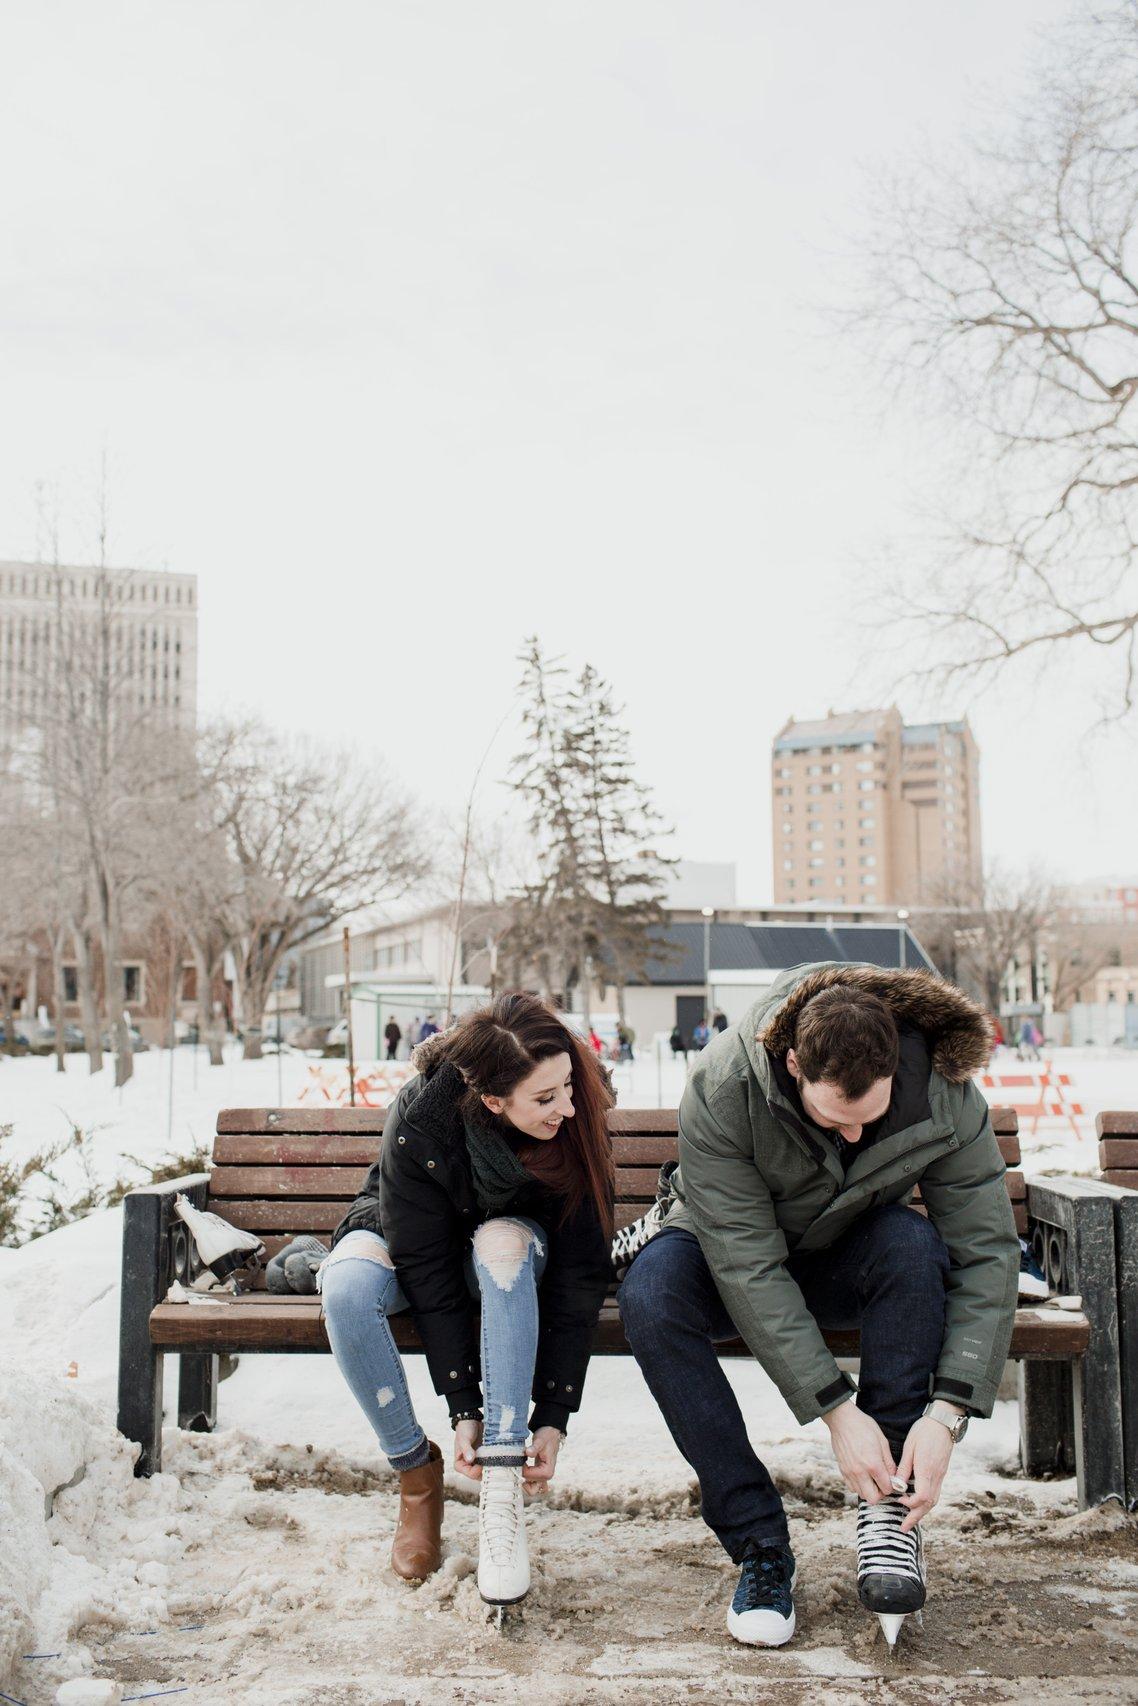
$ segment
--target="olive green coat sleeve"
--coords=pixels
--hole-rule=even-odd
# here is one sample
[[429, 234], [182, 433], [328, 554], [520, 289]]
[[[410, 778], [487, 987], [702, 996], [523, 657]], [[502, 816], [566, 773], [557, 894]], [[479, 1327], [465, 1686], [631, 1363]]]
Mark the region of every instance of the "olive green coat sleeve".
[[981, 1417], [991, 1415], [1007, 1356], [1017, 1303], [1020, 1252], [1013, 1214], [1005, 1183], [1005, 1170], [984, 1098], [973, 1083], [950, 1087], [960, 1102], [956, 1123], [958, 1143], [923, 1170], [920, 1179], [921, 1196], [949, 1252], [945, 1335], [934, 1382], [933, 1394], [959, 1404]]
[[755, 1165], [749, 1124], [734, 1107], [724, 1109], [723, 1124], [716, 1117], [716, 1105], [733, 1094], [729, 1084], [712, 1091], [710, 1106], [704, 1098], [704, 1078], [697, 1072], [684, 1092], [679, 1113], [680, 1172], [687, 1212], [726, 1309], [752, 1353], [777, 1386], [799, 1423], [806, 1423], [845, 1400], [853, 1388], [839, 1369], [786, 1266], [787, 1243], [776, 1219], [770, 1192]]

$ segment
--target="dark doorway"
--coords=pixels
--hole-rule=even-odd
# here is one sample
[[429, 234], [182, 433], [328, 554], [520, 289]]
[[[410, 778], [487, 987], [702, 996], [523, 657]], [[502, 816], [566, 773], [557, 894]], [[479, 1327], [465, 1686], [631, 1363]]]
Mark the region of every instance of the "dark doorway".
[[677, 995], [675, 999], [676, 1005], [676, 1023], [683, 1039], [685, 1048], [691, 1049], [694, 1045], [692, 1040], [694, 1031], [704, 1015], [705, 1005], [703, 996]]

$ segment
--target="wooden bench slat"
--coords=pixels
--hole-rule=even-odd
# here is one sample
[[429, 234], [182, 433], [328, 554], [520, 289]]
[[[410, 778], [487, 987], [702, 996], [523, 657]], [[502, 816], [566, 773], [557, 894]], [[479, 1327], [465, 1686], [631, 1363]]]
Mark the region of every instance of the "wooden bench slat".
[[1138, 1191], [1138, 1169], [1121, 1169], [1113, 1168], [1104, 1171], [1103, 1176], [1104, 1181], [1110, 1184]]
[[[377, 1158], [380, 1133], [356, 1134], [333, 1131], [307, 1134], [283, 1133], [223, 1133], [216, 1138], [213, 1156], [215, 1166], [355, 1166], [365, 1169]], [[613, 1154], [617, 1165], [658, 1166], [676, 1157], [676, 1141], [665, 1134], [636, 1135], [626, 1132], [613, 1135]], [[997, 1137], [1004, 1164], [1012, 1168], [1021, 1160], [1019, 1138], [1013, 1135]]]
[[1138, 1139], [1107, 1137], [1100, 1140], [1098, 1148], [1100, 1165], [1103, 1169], [1138, 1168]]
[[1100, 1138], [1109, 1136], [1132, 1137], [1138, 1138], [1138, 1109], [1131, 1110], [1110, 1110], [1100, 1112], [1096, 1117], [1096, 1132]]
[[[151, 1341], [166, 1350], [204, 1352], [253, 1350], [283, 1352], [326, 1351], [328, 1347], [318, 1299], [242, 1295], [225, 1303], [197, 1305], [161, 1304], [150, 1314]], [[1017, 1312], [1010, 1353], [1013, 1359], [1024, 1356], [1066, 1359], [1081, 1354], [1089, 1342], [1089, 1325], [1082, 1313], [1022, 1308]], [[604, 1304], [594, 1340], [594, 1351], [603, 1354], [628, 1350], [614, 1299]], [[409, 1313], [389, 1318], [397, 1345], [408, 1350], [421, 1348]], [[840, 1355], [857, 1355], [858, 1332], [828, 1332], [824, 1335], [833, 1353]], [[739, 1340], [720, 1348], [723, 1354], [749, 1354]]]
[[[209, 1188], [211, 1197], [232, 1198], [280, 1197], [285, 1198], [334, 1198], [346, 1205], [355, 1197], [364, 1182], [366, 1170], [361, 1168], [326, 1166], [270, 1166], [252, 1167], [220, 1166], [211, 1172]], [[618, 1167], [616, 1173], [617, 1196], [621, 1200], [650, 1201], [654, 1197], [658, 1180], [658, 1168]]]
[[[294, 1236], [309, 1233], [322, 1237], [336, 1228], [347, 1206], [344, 1199], [305, 1199], [282, 1197], [277, 1199], [224, 1199], [223, 1217], [233, 1225], [245, 1230], [261, 1233], [288, 1233]], [[615, 1225], [619, 1229], [629, 1224], [643, 1213], [648, 1203], [642, 1200], [616, 1203]]]

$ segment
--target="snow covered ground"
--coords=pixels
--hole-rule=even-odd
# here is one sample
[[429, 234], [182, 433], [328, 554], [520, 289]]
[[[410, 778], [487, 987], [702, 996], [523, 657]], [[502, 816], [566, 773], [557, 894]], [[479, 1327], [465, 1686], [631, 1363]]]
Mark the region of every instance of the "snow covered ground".
[[[548, 1501], [530, 1511], [536, 1582], [514, 1639], [488, 1627], [472, 1581], [475, 1512], [467, 1487], [450, 1486], [445, 1570], [418, 1590], [396, 1581], [386, 1566], [394, 1513], [393, 1483], [329, 1358], [248, 1357], [219, 1391], [219, 1431], [209, 1438], [167, 1429], [163, 1475], [136, 1482], [130, 1449], [114, 1430], [121, 1212], [109, 1209], [0, 1257], [0, 1510], [0, 1692], [19, 1702], [50, 1702], [66, 1677], [116, 1678], [126, 1699], [164, 1695], [196, 1703], [374, 1703], [748, 1700], [849, 1701], [1138, 1700], [1138, 1549], [1134, 1522], [1112, 1509], [1078, 1515], [1071, 1482], [1027, 1483], [1014, 1477], [1017, 1417], [1012, 1403], [972, 1429], [957, 1454], [944, 1504], [928, 1523], [931, 1607], [892, 1662], [856, 1600], [852, 1566], [853, 1521], [820, 1424], [800, 1431], [757, 1366], [728, 1363], [753, 1436], [787, 1495], [800, 1571], [799, 1636], [776, 1655], [738, 1648], [722, 1627], [733, 1573], [693, 1509], [691, 1479], [629, 1359], [597, 1359]], [[167, 1138], [169, 1055], [146, 1054], [125, 1092], [88, 1077], [80, 1056], [59, 1079], [50, 1060], [0, 1063], [0, 1123], [13, 1123], [13, 1149], [24, 1155], [74, 1123], [91, 1132], [98, 1170], [112, 1178], [125, 1151], [147, 1159], [209, 1139], [219, 1106], [277, 1103], [277, 1061], [207, 1067], [176, 1054], [172, 1135]], [[1087, 1050], [1065, 1058], [1085, 1107], [1138, 1106], [1138, 1061]], [[1094, 1169], [1093, 1139], [1043, 1142], [1027, 1145], [1028, 1170]], [[445, 1448], [450, 1432], [419, 1357], [407, 1362], [420, 1417]], [[657, 1104], [656, 1063], [620, 1068], [622, 1105]], [[282, 1061], [284, 1101], [294, 1100], [308, 1063]], [[675, 1103], [683, 1070], [665, 1062], [659, 1099]]]

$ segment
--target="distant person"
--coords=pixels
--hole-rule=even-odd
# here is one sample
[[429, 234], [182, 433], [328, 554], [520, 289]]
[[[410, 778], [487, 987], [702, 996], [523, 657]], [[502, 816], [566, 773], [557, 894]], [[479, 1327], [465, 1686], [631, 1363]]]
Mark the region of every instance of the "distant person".
[[992, 1027], [993, 1053], [995, 1056], [1006, 1047], [1006, 1037], [999, 1017], [992, 1016]]
[[1040, 1057], [1038, 1045], [1039, 1034], [1031, 1019], [1025, 1018], [1021, 1024], [1018, 1041], [1017, 1055], [1019, 1059], [1038, 1061]]
[[435, 1015], [432, 1013], [427, 1015], [422, 1025], [420, 1035], [419, 1042], [424, 1042], [432, 1036], [439, 1034], [440, 1028], [435, 1019]]
[[728, 1028], [728, 1022], [725, 1015], [721, 1011], [717, 1011], [713, 1019], [713, 1028], [717, 1033], [721, 1033]]
[[635, 1059], [634, 1048], [636, 1034], [633, 1028], [625, 1024], [618, 1026], [619, 1060], [631, 1062]]
[[385, 1027], [384, 1036], [387, 1048], [387, 1060], [392, 1061], [396, 1060], [398, 1048], [402, 1038], [402, 1030], [393, 1016]]
[[693, 1046], [697, 1052], [706, 1047], [710, 1039], [710, 1030], [705, 1020], [701, 1020], [696, 1026], [693, 1032]]
[[686, 1042], [678, 1024], [673, 1027], [669, 1040], [669, 1044], [674, 1058], [682, 1054], [686, 1063], [688, 1050]]
[[422, 1018], [416, 1014], [409, 1025], [407, 1032], [407, 1042], [409, 1055], [419, 1043], [422, 1037]]
[[602, 1057], [604, 1045], [602, 1040], [594, 1027], [590, 1026], [588, 1034], [588, 1042], [598, 1059]]

